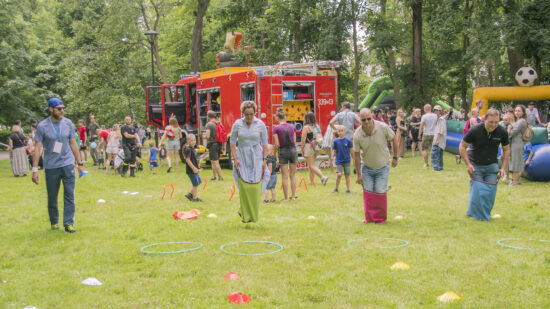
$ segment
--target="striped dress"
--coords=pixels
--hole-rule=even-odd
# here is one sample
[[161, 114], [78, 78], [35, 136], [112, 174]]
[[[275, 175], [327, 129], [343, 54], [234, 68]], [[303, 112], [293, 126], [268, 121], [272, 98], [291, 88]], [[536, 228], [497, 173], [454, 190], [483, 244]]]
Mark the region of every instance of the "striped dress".
[[14, 176], [25, 175], [29, 173], [29, 165], [28, 156], [26, 152], [25, 147], [26, 138], [23, 134], [19, 133], [13, 133], [9, 136], [12, 142], [13, 148], [11, 152], [11, 161], [12, 171]]

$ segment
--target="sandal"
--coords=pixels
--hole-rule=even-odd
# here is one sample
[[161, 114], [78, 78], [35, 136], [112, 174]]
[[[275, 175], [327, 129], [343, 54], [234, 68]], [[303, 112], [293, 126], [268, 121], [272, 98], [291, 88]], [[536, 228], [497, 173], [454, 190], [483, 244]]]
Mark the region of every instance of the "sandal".
[[273, 203], [277, 201], [274, 199], [273, 199], [269, 201], [269, 203]]
[[295, 201], [296, 201], [298, 197], [291, 197], [290, 200]]
[[270, 203], [269, 202], [269, 200], [264, 200], [266, 199], [263, 200], [264, 204]]

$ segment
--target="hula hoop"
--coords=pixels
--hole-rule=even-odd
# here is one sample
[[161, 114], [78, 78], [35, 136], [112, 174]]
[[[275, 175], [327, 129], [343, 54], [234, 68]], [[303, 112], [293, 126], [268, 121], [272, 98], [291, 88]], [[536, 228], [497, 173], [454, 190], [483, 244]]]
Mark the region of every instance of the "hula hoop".
[[264, 253], [245, 253], [229, 251], [225, 249], [226, 246], [240, 243], [242, 242], [233, 242], [221, 245], [219, 249], [223, 252], [228, 254], [244, 256], [260, 256], [274, 254], [279, 252], [283, 250], [284, 248], [283, 246], [277, 243], [268, 241], [243, 241], [242, 243], [248, 244], [249, 243], [263, 243], [272, 245], [278, 247], [279, 249], [270, 252]]
[[[512, 246], [504, 244], [504, 242], [508, 241], [519, 240], [524, 240], [520, 238], [506, 238], [504, 239], [498, 240], [497, 243], [501, 246], [507, 248], [519, 250], [535, 250], [539, 248], [528, 248]], [[531, 239], [527, 239], [525, 240], [542, 242], [549, 243], [550, 245], [550, 241], [548, 240], [541, 240]]]
[[[203, 244], [199, 242], [163, 242], [159, 243], [156, 243], [148, 245], [145, 246], [140, 249], [143, 253], [148, 254], [162, 254], [160, 255], [175, 254], [182, 253], [199, 250], [201, 248], [202, 248]], [[160, 245], [164, 245], [166, 244], [194, 244], [198, 245], [197, 247], [189, 249], [177, 251], [167, 251], [155, 252], [144, 250], [147, 248]]]
[[[393, 238], [383, 238], [386, 240], [393, 240], [397, 241], [402, 242], [402, 244], [394, 246], [384, 246], [372, 248], [370, 249], [389, 249], [405, 247], [405, 246], [409, 245], [409, 242], [405, 240]], [[368, 240], [365, 238], [361, 238], [359, 239], [351, 240], [347, 241], [347, 246], [351, 246], [352, 243], [364, 240]]]

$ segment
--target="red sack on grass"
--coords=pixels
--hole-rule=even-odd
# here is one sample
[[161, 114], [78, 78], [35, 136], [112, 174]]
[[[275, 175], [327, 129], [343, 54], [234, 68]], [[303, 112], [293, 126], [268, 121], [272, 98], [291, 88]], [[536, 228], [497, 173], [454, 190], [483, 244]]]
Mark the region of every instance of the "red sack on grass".
[[228, 300], [233, 303], [239, 305], [243, 303], [250, 303], [251, 300], [249, 296], [246, 294], [240, 291], [234, 291], [236, 292], [231, 292], [228, 296]]
[[200, 216], [200, 211], [196, 209], [192, 209], [191, 211], [184, 212], [176, 211], [171, 215], [177, 220], [183, 220], [181, 219], [190, 220], [195, 219], [199, 214]]
[[237, 280], [241, 278], [240, 275], [237, 274], [233, 272], [230, 272], [224, 276], [224, 279], [229, 280]]

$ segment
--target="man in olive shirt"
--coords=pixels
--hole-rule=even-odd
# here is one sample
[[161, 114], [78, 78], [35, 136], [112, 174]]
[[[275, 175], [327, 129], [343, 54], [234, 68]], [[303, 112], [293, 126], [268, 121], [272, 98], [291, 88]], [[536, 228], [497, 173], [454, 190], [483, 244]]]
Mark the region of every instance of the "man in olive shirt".
[[218, 176], [218, 180], [223, 180], [221, 169], [219, 162], [220, 154], [224, 152], [225, 145], [221, 143], [216, 141], [216, 133], [217, 127], [216, 116], [216, 112], [212, 111], [208, 111], [207, 115], [208, 119], [208, 122], [205, 127], [205, 133], [204, 137], [207, 141], [207, 147], [209, 151], [209, 156], [211, 163], [213, 174], [212, 180], [216, 180], [216, 176]]
[[130, 176], [135, 178], [136, 157], [139, 150], [140, 152], [141, 145], [139, 136], [136, 131], [136, 128], [132, 124], [132, 120], [130, 116], [126, 116], [124, 122], [125, 120], [125, 125], [122, 126], [121, 130], [122, 140], [122, 144], [124, 152], [124, 161], [120, 175], [124, 178], [129, 167], [130, 169]]
[[354, 158], [355, 166], [360, 166], [360, 155], [362, 155], [363, 164], [357, 171], [357, 183], [363, 185], [363, 191], [365, 218], [364, 223], [374, 222], [379, 223], [385, 222], [387, 217], [387, 198], [386, 193], [390, 167], [389, 166], [390, 153], [387, 144], [388, 140], [393, 142], [393, 153], [392, 167], [396, 167], [398, 163], [397, 150], [397, 139], [395, 134], [389, 126], [382, 122], [374, 120], [370, 111], [367, 107], [360, 111], [361, 126], [355, 131], [353, 147], [355, 154]]

